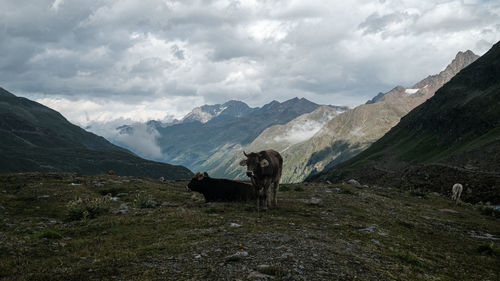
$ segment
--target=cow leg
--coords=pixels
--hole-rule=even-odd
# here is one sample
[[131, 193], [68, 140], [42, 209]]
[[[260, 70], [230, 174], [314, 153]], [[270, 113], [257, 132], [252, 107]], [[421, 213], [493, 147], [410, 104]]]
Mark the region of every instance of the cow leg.
[[275, 182], [274, 184], [273, 182], [273, 206], [276, 207], [277, 207], [277, 195], [279, 188], [279, 183]]
[[265, 190], [266, 201], [265, 202], [265, 209], [268, 209], [266, 208], [271, 207], [271, 199], [272, 199], [270, 195], [271, 191], [269, 186], [267, 186], [267, 188]]

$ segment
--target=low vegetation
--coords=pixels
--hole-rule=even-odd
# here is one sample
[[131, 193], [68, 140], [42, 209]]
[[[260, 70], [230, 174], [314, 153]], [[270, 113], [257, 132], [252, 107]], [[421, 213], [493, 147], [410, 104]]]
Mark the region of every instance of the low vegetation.
[[0, 176], [0, 280], [308, 280], [498, 280], [500, 276], [500, 222], [498, 217], [484, 211], [482, 207], [463, 203], [456, 205], [449, 199], [433, 193], [403, 191], [386, 187], [360, 187], [314, 183], [284, 185], [279, 194], [279, 208], [258, 213], [254, 203], [205, 203], [201, 194], [186, 192], [186, 181], [162, 183], [143, 178], [108, 176], [80, 176], [72, 174], [13, 174]]

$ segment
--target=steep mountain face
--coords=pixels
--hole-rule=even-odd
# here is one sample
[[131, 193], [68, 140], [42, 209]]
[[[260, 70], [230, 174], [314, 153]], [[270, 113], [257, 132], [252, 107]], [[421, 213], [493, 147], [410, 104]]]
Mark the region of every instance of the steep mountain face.
[[249, 114], [252, 110], [248, 105], [240, 101], [231, 100], [223, 104], [209, 105], [204, 105], [200, 107], [195, 108], [183, 118], [180, 121], [180, 123], [197, 122], [205, 123], [209, 121], [215, 117], [221, 117], [219, 118], [230, 117], [239, 118]]
[[225, 152], [240, 146], [246, 146], [251, 142], [268, 127], [279, 124], [284, 124], [303, 114], [311, 112], [320, 106], [305, 99], [295, 98], [282, 103], [274, 101], [259, 108], [250, 108], [240, 102], [232, 101], [221, 106], [228, 107], [205, 122], [184, 122], [170, 126], [156, 127], [159, 134], [157, 140], [165, 156], [164, 160], [170, 162], [181, 164], [197, 171], [206, 167], [207, 159], [218, 163], [226, 161]]
[[141, 159], [129, 151], [114, 145], [103, 138], [88, 132], [70, 123], [59, 113], [49, 108], [25, 98], [18, 97], [1, 88], [0, 89], [0, 131], [2, 136], [0, 140], [0, 172], [30, 172], [34, 171], [47, 172], [76, 172], [86, 174], [106, 173], [110, 170], [114, 170], [119, 175], [127, 175], [157, 177], [163, 176], [172, 179], [189, 178], [192, 173], [184, 167], [170, 165]]
[[400, 118], [432, 96], [439, 88], [459, 71], [479, 57], [470, 51], [458, 53], [455, 58], [445, 70], [436, 75], [430, 76], [424, 79], [410, 88], [399, 86], [384, 94], [379, 94], [371, 101], [339, 115], [328, 122], [321, 130], [308, 140], [294, 145], [283, 153], [284, 161], [289, 168], [283, 173], [283, 182], [297, 182], [301, 181], [311, 174], [317, 173], [325, 169], [342, 162], [358, 154], [382, 136], [399, 122]]
[[[222, 150], [211, 157], [200, 166], [200, 171], [207, 171], [215, 176], [243, 179], [246, 177], [245, 170], [238, 165], [239, 161], [243, 156], [242, 151], [253, 152], [269, 149], [273, 149], [281, 153], [288, 149], [292, 145], [302, 142], [310, 138], [324, 126], [327, 122], [333, 118], [339, 113], [334, 107], [328, 106], [321, 106], [309, 113], [303, 114], [287, 123], [282, 125], [275, 125], [267, 128], [256, 138], [249, 144], [244, 146], [239, 144], [231, 146], [227, 146]], [[288, 168], [285, 163], [284, 172]], [[346, 109], [343, 107], [336, 107], [342, 109]]]
[[464, 196], [466, 200], [500, 203], [500, 135], [500, 41], [483, 56], [466, 68], [461, 71], [440, 89], [432, 98], [413, 110], [383, 137], [366, 150], [350, 160], [311, 178], [314, 179], [327, 179], [337, 181], [353, 177], [361, 181], [380, 184], [391, 184], [404, 187], [424, 188], [448, 194], [456, 181], [462, 183], [465, 189]]

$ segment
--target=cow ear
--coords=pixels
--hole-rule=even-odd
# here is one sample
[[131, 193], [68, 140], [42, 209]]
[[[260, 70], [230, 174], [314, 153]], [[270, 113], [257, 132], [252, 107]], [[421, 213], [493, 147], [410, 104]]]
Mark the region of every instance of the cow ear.
[[261, 161], [260, 162], [260, 166], [263, 168], [269, 166], [269, 164], [268, 160], [264, 159]]
[[239, 165], [242, 166], [246, 166], [247, 164], [247, 160], [243, 160], [241, 161], [240, 161]]

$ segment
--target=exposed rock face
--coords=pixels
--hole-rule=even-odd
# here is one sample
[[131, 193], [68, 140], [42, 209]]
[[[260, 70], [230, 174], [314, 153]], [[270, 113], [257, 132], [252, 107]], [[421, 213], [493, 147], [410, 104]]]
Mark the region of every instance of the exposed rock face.
[[212, 118], [219, 116], [223, 116], [242, 117], [253, 110], [246, 104], [240, 101], [231, 100], [223, 104], [208, 105], [204, 105], [200, 107], [195, 108], [183, 118], [180, 121], [180, 123], [194, 122], [197, 121], [203, 123], [209, 122]]
[[305, 179], [308, 175], [317, 173], [325, 169], [342, 162], [358, 154], [382, 136], [399, 122], [402, 117], [434, 95], [434, 93], [462, 69], [479, 57], [470, 51], [458, 53], [453, 61], [443, 71], [436, 75], [429, 76], [410, 88], [398, 86], [383, 95], [379, 94], [373, 99], [373, 103], [364, 104], [337, 116], [328, 122], [321, 130], [308, 140], [291, 146], [283, 155], [285, 164], [282, 178], [283, 182], [297, 182]]

